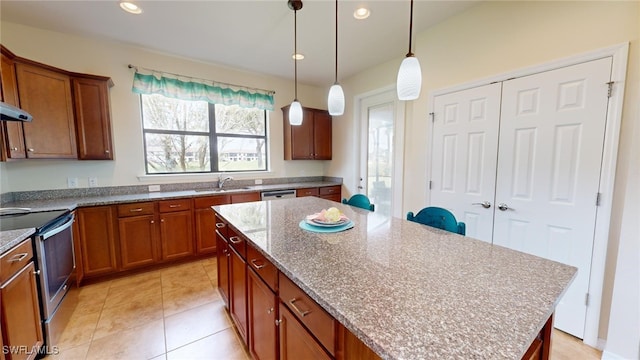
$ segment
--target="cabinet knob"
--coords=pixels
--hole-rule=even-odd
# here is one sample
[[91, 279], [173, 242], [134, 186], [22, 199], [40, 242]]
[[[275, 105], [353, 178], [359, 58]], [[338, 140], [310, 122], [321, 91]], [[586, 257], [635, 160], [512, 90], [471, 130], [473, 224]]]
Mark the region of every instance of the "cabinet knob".
[[161, 223], [164, 223], [165, 221], [165, 219], [161, 219]]
[[28, 150], [27, 148], [28, 152], [34, 152], [35, 151], [34, 148], [28, 148]]
[[153, 224], [156, 222], [153, 220], [151, 220], [150, 223]]
[[105, 150], [105, 154], [109, 154], [111, 152], [109, 150]]

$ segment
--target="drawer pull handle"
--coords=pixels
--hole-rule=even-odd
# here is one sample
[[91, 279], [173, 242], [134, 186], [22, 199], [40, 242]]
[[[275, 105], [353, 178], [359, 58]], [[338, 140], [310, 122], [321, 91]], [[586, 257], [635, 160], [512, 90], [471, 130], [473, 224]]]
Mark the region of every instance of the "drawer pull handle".
[[28, 148], [27, 151], [30, 152], [35, 152], [35, 149], [33, 148]]
[[25, 259], [28, 255], [28, 253], [22, 253], [14, 255], [10, 260], [9, 258], [8, 262], [12, 263], [15, 262], [19, 262]]
[[234, 244], [238, 244], [243, 240], [241, 239], [237, 236], [233, 236], [228, 239]]
[[298, 299], [294, 298], [290, 300], [289, 299], [289, 303], [294, 310], [301, 316], [299, 317], [303, 317], [309, 314], [312, 311], [301, 311], [295, 304], [296, 301], [298, 301]]
[[224, 228], [225, 226], [225, 224], [223, 223], [216, 223], [216, 228]]
[[140, 212], [144, 209], [140, 208], [135, 208], [137, 209], [131, 209], [128, 211], [133, 212]]
[[263, 263], [259, 264], [256, 263], [258, 259], [253, 259], [250, 261], [254, 267], [258, 270], [259, 270], [265, 267], [267, 265]]
[[169, 208], [177, 208], [181, 206], [180, 204], [173, 204], [169, 205]]
[[272, 308], [274, 307], [270, 308], [267, 310], [267, 314], [270, 314], [274, 312], [274, 308]]
[[18, 148], [16, 147], [12, 147], [11, 150], [14, 151], [18, 151]]

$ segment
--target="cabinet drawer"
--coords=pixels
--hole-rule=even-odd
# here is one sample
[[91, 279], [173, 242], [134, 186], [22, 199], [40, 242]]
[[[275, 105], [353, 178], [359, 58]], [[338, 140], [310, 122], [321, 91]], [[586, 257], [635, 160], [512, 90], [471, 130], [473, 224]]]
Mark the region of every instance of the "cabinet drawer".
[[227, 226], [228, 241], [232, 248], [244, 259], [246, 259], [246, 242], [244, 238], [231, 227]]
[[272, 291], [277, 292], [278, 272], [274, 265], [267, 259], [256, 249], [252, 245], [247, 245], [247, 263], [258, 275], [268, 286]]
[[220, 233], [226, 240], [228, 237], [228, 228], [227, 224], [223, 220], [216, 212], [215, 214], [215, 229], [220, 232]]
[[29, 263], [33, 257], [33, 248], [31, 239], [27, 239], [0, 257], [0, 284], [3, 283], [12, 276]]
[[169, 200], [159, 201], [159, 212], [170, 212], [187, 210], [191, 209], [191, 199], [177, 199], [173, 200]]
[[333, 186], [321, 187], [319, 190], [320, 195], [327, 195], [340, 194], [341, 192], [341, 186], [339, 185], [335, 185], [337, 186]]
[[231, 203], [230, 199], [228, 195], [221, 195], [217, 196], [201, 197], [194, 199], [194, 205], [196, 209], [209, 208], [212, 206], [219, 205], [229, 204]]
[[142, 203], [136, 203], [120, 205], [117, 206], [118, 217], [123, 217], [143, 215], [149, 215], [154, 214], [154, 202], [144, 202]]
[[314, 196], [318, 196], [319, 194], [318, 188], [317, 187], [315, 188], [305, 188], [297, 189], [296, 191], [296, 195], [297, 197]]
[[336, 320], [323, 309], [302, 290], [284, 275], [279, 273], [279, 291], [281, 300], [320, 343], [333, 355], [335, 355]]

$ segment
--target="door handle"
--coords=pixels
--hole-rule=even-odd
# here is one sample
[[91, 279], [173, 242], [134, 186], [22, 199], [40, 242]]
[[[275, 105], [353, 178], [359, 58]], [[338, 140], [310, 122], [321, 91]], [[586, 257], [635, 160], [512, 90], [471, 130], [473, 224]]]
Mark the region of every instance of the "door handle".
[[503, 211], [510, 210], [515, 210], [514, 208], [510, 208], [507, 204], [503, 203], [499, 203], [501, 204], [497, 204], [499, 205], [497, 206], [499, 210]]
[[472, 203], [472, 205], [480, 205], [484, 208], [487, 209], [491, 207], [491, 203], [488, 201], [484, 201], [480, 203]]

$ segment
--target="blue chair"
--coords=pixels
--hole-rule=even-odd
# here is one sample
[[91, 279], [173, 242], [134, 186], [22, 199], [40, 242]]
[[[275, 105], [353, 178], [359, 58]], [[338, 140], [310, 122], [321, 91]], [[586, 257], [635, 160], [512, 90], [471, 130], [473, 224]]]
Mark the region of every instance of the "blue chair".
[[355, 194], [357, 195], [353, 195], [348, 201], [346, 198], [342, 200], [342, 203], [361, 208], [367, 210], [374, 211], [375, 207], [374, 204], [371, 204], [369, 199], [367, 196], [360, 194]]
[[458, 222], [452, 213], [445, 209], [437, 207], [426, 207], [418, 212], [414, 217], [414, 212], [408, 212], [407, 216], [407, 220], [438, 228], [444, 230], [462, 235], [465, 235], [466, 231], [466, 226], [464, 222]]

